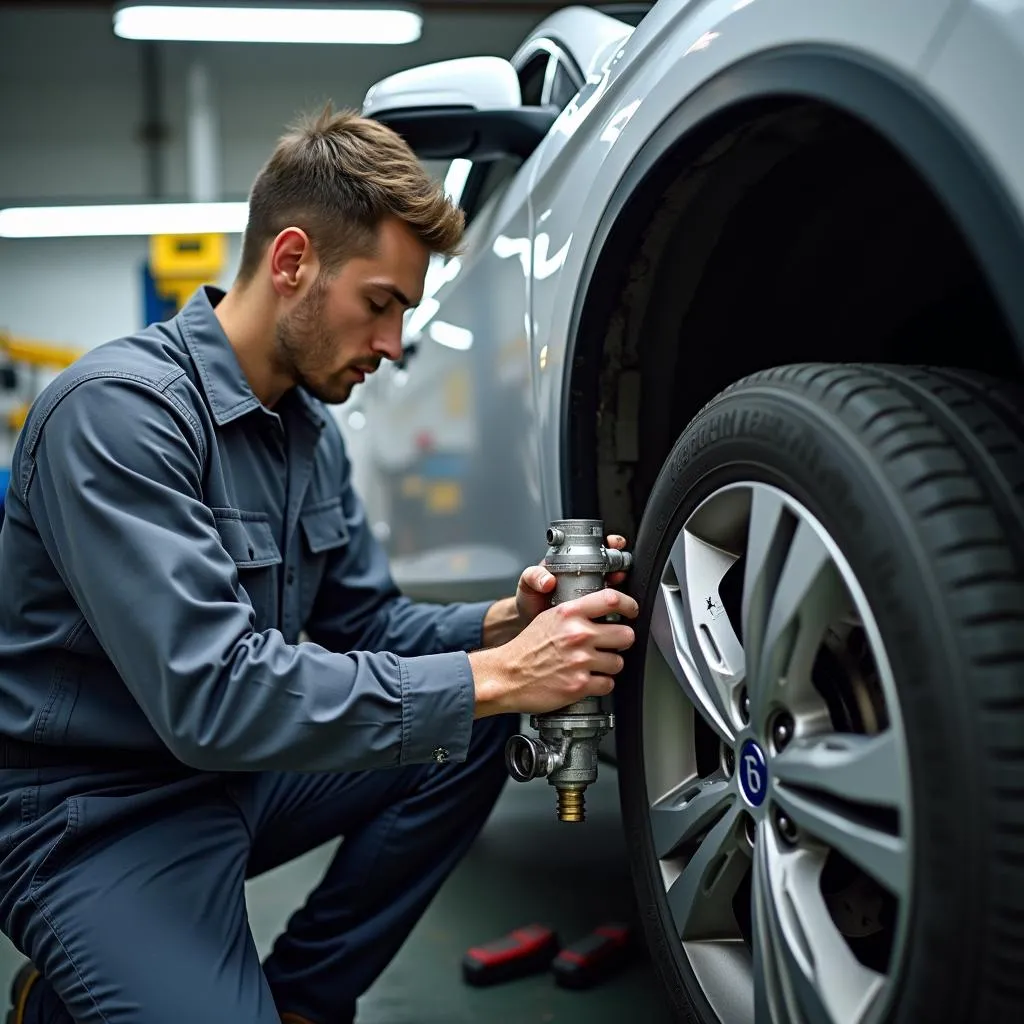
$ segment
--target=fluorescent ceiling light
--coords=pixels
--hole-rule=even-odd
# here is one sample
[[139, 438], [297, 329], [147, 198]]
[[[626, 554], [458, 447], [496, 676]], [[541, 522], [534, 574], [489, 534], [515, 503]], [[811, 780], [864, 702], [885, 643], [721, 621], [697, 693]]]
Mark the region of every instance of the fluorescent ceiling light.
[[204, 203], [73, 206], [55, 207], [14, 207], [0, 210], [0, 237], [15, 238], [152, 235], [165, 234], [221, 233], [228, 234], [243, 232], [247, 222], [248, 202], [223, 202], [219, 203]]
[[267, 43], [400, 44], [415, 42], [421, 35], [422, 17], [413, 10], [354, 7], [292, 7], [283, 3], [277, 8], [264, 6], [168, 5], [154, 4], [125, 6], [114, 12], [114, 31], [119, 36], [127, 39]]

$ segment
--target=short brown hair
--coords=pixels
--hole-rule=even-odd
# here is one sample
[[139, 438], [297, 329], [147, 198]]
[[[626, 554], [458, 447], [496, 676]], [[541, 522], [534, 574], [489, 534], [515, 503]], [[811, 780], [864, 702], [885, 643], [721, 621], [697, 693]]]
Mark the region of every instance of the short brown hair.
[[393, 130], [350, 109], [332, 113], [330, 103], [319, 114], [302, 116], [278, 142], [275, 150], [254, 181], [249, 198], [248, 222], [243, 239], [239, 276], [243, 280], [252, 278], [267, 246], [280, 231], [290, 226], [301, 227], [310, 237], [320, 259], [330, 271], [351, 257], [372, 252], [381, 220], [390, 215], [403, 220], [432, 252], [455, 255], [464, 230], [464, 213], [444, 195], [443, 187], [430, 177], [406, 142]]

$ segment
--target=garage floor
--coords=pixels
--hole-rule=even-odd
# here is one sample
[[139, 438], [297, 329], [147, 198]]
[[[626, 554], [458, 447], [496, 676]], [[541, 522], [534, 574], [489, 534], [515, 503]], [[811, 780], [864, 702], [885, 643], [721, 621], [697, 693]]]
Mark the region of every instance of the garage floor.
[[[581, 827], [560, 823], [554, 818], [554, 795], [546, 783], [509, 784], [474, 848], [448, 881], [402, 950], [361, 1003], [358, 1024], [620, 1024], [625, 1020], [670, 1024], [672, 1019], [660, 997], [652, 967], [644, 958], [589, 992], [573, 992], [556, 988], [547, 974], [486, 989], [471, 988], [461, 981], [460, 962], [466, 948], [538, 919], [555, 928], [567, 943], [603, 921], [631, 919], [634, 911], [618, 809], [615, 769], [603, 764], [598, 783], [587, 792], [588, 821]], [[292, 911], [319, 877], [334, 850], [332, 843], [249, 884], [248, 897], [252, 926], [262, 956]], [[6, 980], [20, 964], [19, 956], [0, 936], [0, 979], [6, 993]]]

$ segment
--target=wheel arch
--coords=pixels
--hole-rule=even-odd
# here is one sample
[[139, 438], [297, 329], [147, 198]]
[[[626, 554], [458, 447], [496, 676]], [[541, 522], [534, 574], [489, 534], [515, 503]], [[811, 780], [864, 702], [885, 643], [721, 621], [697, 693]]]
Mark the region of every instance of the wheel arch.
[[[1024, 221], [986, 161], [956, 122], [914, 82], [862, 55], [835, 49], [800, 47], [771, 51], [739, 63], [705, 84], [671, 113], [642, 147], [617, 186], [595, 233], [578, 287], [571, 316], [562, 406], [561, 439], [562, 505], [570, 515], [594, 515], [596, 510], [619, 529], [634, 531], [653, 477], [676, 436], [680, 409], [650, 412], [658, 403], [641, 398], [641, 368], [619, 370], [628, 361], [626, 327], [615, 322], [625, 292], [636, 284], [621, 269], [623, 252], [638, 253], [647, 235], [659, 230], [652, 216], [667, 192], [685, 176], [697, 176], [737, 143], [747, 124], [809, 102], [858, 122], [894, 150], [937, 200], [969, 252], [994, 301], [1013, 348], [1015, 368], [1024, 367], [1024, 294], [1014, 278], [1024, 264]], [[691, 390], [682, 413], [684, 423], [719, 389]], [[768, 339], [761, 351], [764, 369], [785, 356], [778, 339]], [[647, 407], [647, 429], [640, 423], [640, 405]], [[858, 353], [844, 353], [844, 358], [868, 358]], [[672, 400], [662, 393], [661, 405]]]

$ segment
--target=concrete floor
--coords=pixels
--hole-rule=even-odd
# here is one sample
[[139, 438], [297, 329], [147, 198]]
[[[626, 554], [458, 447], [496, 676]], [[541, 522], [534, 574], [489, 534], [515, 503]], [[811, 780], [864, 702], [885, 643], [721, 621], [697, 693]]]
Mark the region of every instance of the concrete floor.
[[[575, 992], [557, 988], [547, 973], [482, 990], [465, 985], [459, 967], [465, 949], [537, 920], [555, 928], [563, 942], [570, 942], [604, 921], [634, 918], [634, 906], [618, 812], [617, 784], [614, 769], [603, 764], [598, 783], [587, 792], [588, 821], [580, 827], [561, 823], [554, 818], [554, 795], [547, 783], [509, 784], [470, 854], [452, 875], [393, 962], [359, 1004], [358, 1024], [614, 1024], [631, 1019], [650, 1024], [670, 1024], [672, 1018], [661, 998], [653, 969], [644, 957], [592, 990]], [[247, 893], [252, 929], [262, 957], [288, 917], [319, 878], [335, 847], [331, 843], [248, 884]], [[22, 961], [16, 951], [0, 937], [0, 979], [7, 979]]]

